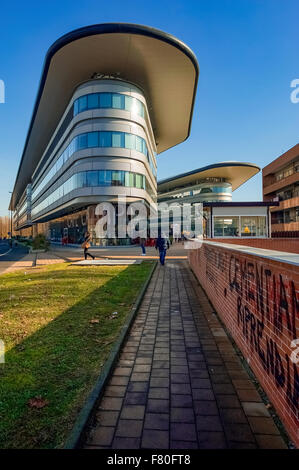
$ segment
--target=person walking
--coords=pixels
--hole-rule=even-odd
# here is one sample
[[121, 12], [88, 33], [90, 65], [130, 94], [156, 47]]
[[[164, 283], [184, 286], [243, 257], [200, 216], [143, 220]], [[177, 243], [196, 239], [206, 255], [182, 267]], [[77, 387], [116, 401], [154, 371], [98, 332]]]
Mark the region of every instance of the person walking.
[[146, 249], [145, 247], [146, 243], [146, 239], [144, 238], [140, 238], [140, 244], [142, 251], [142, 256], [145, 256], [146, 254]]
[[160, 262], [162, 266], [165, 264], [165, 260], [166, 254], [167, 249], [169, 249], [169, 243], [167, 239], [165, 238], [160, 234], [159, 235], [156, 241], [155, 248], [158, 249], [159, 249]]
[[87, 231], [84, 236], [84, 241], [81, 246], [84, 250], [84, 255], [85, 261], [89, 255], [94, 261], [95, 257], [92, 254], [88, 252], [89, 247], [90, 249], [91, 243], [90, 245], [91, 237], [91, 236], [89, 232]]

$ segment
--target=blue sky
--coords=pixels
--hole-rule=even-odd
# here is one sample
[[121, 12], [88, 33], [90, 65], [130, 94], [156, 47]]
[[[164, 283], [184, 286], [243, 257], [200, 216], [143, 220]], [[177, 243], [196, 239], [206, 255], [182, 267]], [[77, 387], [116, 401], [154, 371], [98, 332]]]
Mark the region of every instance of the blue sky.
[[[230, 160], [250, 161], [262, 167], [291, 147], [299, 142], [299, 105], [290, 102], [290, 82], [299, 76], [298, 45], [299, 0], [139, 0], [104, 2], [93, 0], [54, 0], [41, 2], [29, 1], [5, 2], [1, 6], [0, 53], [0, 79], [4, 80], [6, 87], [6, 104], [0, 104], [0, 216], [8, 213], [9, 192], [13, 187], [29, 124], [46, 51], [58, 37], [73, 29], [90, 24], [106, 22], [129, 22], [149, 25], [173, 34], [186, 43], [196, 54], [200, 67], [199, 83], [193, 118], [191, 134], [186, 142], [158, 156], [158, 177], [163, 178], [215, 162]], [[251, 179], [232, 195], [234, 200], [261, 200], [261, 174]]]

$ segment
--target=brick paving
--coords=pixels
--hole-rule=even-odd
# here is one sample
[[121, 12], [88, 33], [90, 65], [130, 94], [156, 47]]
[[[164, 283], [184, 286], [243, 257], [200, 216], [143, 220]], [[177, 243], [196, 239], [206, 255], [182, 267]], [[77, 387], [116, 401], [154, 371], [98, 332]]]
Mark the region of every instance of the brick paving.
[[[107, 247], [98, 247], [92, 246], [89, 251], [98, 258], [125, 259], [153, 259], [157, 260], [159, 258], [157, 250], [153, 247], [146, 247], [146, 256], [141, 256], [141, 249], [139, 245]], [[57, 256], [69, 261], [79, 260], [83, 259], [83, 251], [81, 247], [53, 245], [51, 247], [51, 251]], [[167, 255], [166, 258], [170, 260], [187, 260], [187, 253], [182, 242], [177, 243], [173, 243], [167, 251]]]
[[95, 413], [92, 426], [87, 435], [83, 448], [108, 448], [186, 449], [265, 448], [280, 449], [286, 446], [273, 420], [244, 368], [202, 289], [198, 287], [186, 262], [169, 262], [163, 267], [157, 268], [147, 290], [135, 321], [113, 374]]

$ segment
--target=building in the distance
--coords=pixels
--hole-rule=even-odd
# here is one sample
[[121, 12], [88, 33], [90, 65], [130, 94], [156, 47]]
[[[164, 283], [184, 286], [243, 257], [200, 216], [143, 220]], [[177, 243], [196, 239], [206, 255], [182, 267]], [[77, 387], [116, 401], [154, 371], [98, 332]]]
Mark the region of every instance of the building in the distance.
[[279, 202], [279, 205], [271, 208], [271, 218], [272, 236], [280, 237], [281, 236], [299, 236], [299, 143], [263, 168], [262, 172], [263, 178], [263, 197], [264, 201], [268, 202], [272, 201]]
[[[80, 243], [86, 230], [91, 232], [94, 245], [102, 242], [96, 238], [95, 228], [99, 218], [95, 209], [99, 202], [112, 202], [117, 207], [118, 195], [126, 196], [127, 202], [142, 201], [148, 209], [157, 203], [157, 170], [156, 155], [186, 140], [189, 136], [199, 71], [195, 55], [185, 44], [173, 36], [149, 27], [130, 24], [113, 23], [89, 26], [70, 32], [56, 41], [47, 53], [31, 121], [9, 208], [14, 212], [14, 227], [22, 235], [33, 235], [42, 232], [53, 241], [60, 241], [64, 238], [70, 243]], [[115, 239], [107, 242], [129, 244], [129, 238], [119, 238], [117, 232]]]
[[[256, 164], [242, 162], [230, 161], [217, 163], [166, 179], [158, 181], [158, 202], [164, 202], [182, 205], [186, 203], [194, 204], [203, 202], [204, 216], [204, 235], [209, 238], [242, 237], [258, 237], [262, 238], [270, 236], [269, 215], [269, 202], [232, 202], [232, 192], [258, 173], [260, 169]], [[179, 225], [183, 226], [183, 216], [179, 221], [175, 214], [170, 213], [170, 221], [174, 229]], [[195, 216], [193, 210], [191, 219]]]

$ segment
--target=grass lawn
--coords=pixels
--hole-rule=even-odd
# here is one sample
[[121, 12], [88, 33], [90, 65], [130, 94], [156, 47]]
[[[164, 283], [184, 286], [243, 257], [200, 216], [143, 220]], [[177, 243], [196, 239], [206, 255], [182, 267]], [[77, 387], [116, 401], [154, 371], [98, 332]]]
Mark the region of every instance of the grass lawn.
[[[107, 267], [83, 267], [71, 266], [67, 263], [53, 265], [41, 268], [33, 268], [0, 276], [0, 339], [4, 340], [6, 349], [5, 364], [0, 364], [0, 448], [49, 448], [62, 447], [87, 396], [93, 386], [117, 336], [132, 306], [152, 267], [152, 262], [144, 262], [139, 265]], [[40, 401], [33, 401], [37, 397], [41, 397]], [[117, 315], [111, 316], [117, 310]]]

